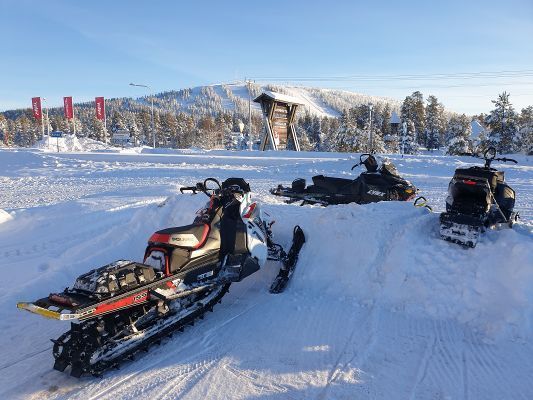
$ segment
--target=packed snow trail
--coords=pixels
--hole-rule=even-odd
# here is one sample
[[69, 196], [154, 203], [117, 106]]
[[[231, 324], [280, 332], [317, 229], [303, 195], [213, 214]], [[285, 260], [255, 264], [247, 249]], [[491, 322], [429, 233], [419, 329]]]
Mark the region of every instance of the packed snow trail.
[[[468, 250], [438, 239], [438, 215], [403, 202], [325, 207], [287, 205], [267, 193], [269, 188], [299, 176], [309, 179], [313, 174], [348, 175], [356, 155], [337, 154], [214, 152], [154, 154], [57, 154], [27, 151], [0, 151], [1, 177], [5, 190], [0, 198], [0, 206], [10, 217], [0, 225], [0, 265], [4, 276], [0, 284], [1, 339], [0, 397], [12, 399], [135, 399], [141, 397], [161, 399], [245, 398], [250, 399], [350, 399], [354, 398], [399, 399], [455, 398], [464, 399], [533, 398], [532, 294], [533, 290], [532, 165], [524, 156], [516, 168], [506, 170], [507, 179], [517, 192], [517, 207], [524, 219], [513, 230], [489, 231], [475, 249]], [[268, 288], [279, 267], [273, 263], [239, 284], [235, 284], [214, 311], [189, 328], [99, 379], [88, 377], [78, 380], [53, 370], [50, 340], [68, 329], [68, 324], [47, 320], [15, 309], [16, 301], [36, 299], [71, 284], [80, 273], [120, 258], [140, 259], [149, 234], [163, 227], [190, 223], [196, 210], [208, 199], [204, 196], [178, 195], [178, 187], [211, 177], [244, 176], [264, 208], [276, 221], [273, 234], [283, 244], [289, 244], [293, 226], [300, 223], [307, 237], [294, 277], [283, 295], [269, 295]], [[437, 210], [442, 209], [448, 182], [456, 165], [471, 163], [467, 158], [426, 156], [394, 157], [399, 170], [419, 188]]]

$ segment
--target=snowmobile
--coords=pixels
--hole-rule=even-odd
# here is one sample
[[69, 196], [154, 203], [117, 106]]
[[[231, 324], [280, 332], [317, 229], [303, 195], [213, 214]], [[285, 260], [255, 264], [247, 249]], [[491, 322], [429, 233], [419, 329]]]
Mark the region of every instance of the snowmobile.
[[213, 177], [195, 185], [179, 189], [183, 193], [205, 193], [210, 199], [206, 206], [198, 212], [193, 224], [165, 229], [156, 232], [149, 238], [142, 263], [125, 260], [119, 260], [79, 276], [71, 287], [33, 302], [18, 302], [17, 307], [50, 318], [71, 322], [71, 329], [53, 341], [54, 370], [64, 371], [70, 365], [70, 375], [77, 377], [87, 374], [100, 375], [105, 371], [118, 365], [126, 359], [132, 359], [137, 352], [146, 351], [151, 344], [160, 343], [161, 339], [192, 323], [219, 302], [233, 282], [238, 282], [262, 268], [268, 259], [281, 261], [282, 266], [270, 289], [274, 293], [279, 293], [285, 288], [297, 262], [299, 252], [305, 241], [304, 233], [299, 226], [294, 227], [292, 247], [287, 253], [280, 245], [273, 242], [271, 229], [272, 223], [264, 220], [258, 203], [252, 201], [248, 184], [243, 178], [229, 178], [221, 184]]
[[518, 214], [514, 212], [515, 196], [515, 191], [505, 183], [504, 172], [491, 167], [492, 161], [510, 162], [517, 163], [515, 159], [503, 158], [496, 158], [496, 150], [493, 146], [484, 151], [483, 157], [477, 154], [462, 154], [486, 160], [484, 167], [476, 166], [456, 169], [453, 177], [449, 184], [448, 195], [446, 201], [446, 212], [440, 214], [440, 235], [445, 240], [463, 245], [472, 248], [476, 246], [480, 233], [489, 228], [500, 226], [507, 226], [511, 227], [518, 218]]
[[338, 178], [319, 175], [312, 177], [313, 184], [306, 187], [306, 179], [298, 178], [293, 181], [291, 187], [285, 187], [281, 185], [270, 190], [273, 195], [288, 197], [287, 204], [301, 201], [301, 205], [310, 204], [319, 204], [325, 206], [333, 204], [345, 204], [352, 203], [365, 204], [374, 202], [395, 200], [404, 201], [412, 200], [418, 189], [408, 181], [402, 178], [393, 164], [389, 161], [384, 161], [380, 168], [373, 154], [365, 153], [360, 156], [360, 162], [353, 166], [352, 170], [361, 165], [365, 166], [366, 170], [355, 179]]

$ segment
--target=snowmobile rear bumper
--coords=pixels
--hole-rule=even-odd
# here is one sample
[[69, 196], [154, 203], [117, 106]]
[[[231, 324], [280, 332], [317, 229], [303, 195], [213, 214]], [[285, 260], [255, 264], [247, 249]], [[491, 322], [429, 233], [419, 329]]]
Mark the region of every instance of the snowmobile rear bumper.
[[76, 319], [81, 315], [79, 314], [63, 313], [45, 308], [38, 306], [33, 303], [21, 302], [17, 302], [17, 308], [25, 310], [45, 317], [50, 319], [63, 320], [71, 320]]
[[484, 231], [484, 225], [482, 219], [463, 214], [451, 213], [445, 212], [440, 215], [440, 234], [443, 239], [448, 241], [472, 248], [476, 246], [480, 232]]

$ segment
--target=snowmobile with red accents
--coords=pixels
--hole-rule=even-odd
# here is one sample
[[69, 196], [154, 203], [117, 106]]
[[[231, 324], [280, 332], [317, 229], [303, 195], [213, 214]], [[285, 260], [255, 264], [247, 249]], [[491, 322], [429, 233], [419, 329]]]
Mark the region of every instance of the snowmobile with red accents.
[[299, 225], [294, 228], [292, 248], [287, 252], [272, 240], [271, 223], [264, 220], [259, 204], [252, 201], [249, 184], [243, 178], [229, 178], [221, 184], [213, 177], [193, 186], [181, 188], [180, 192], [205, 193], [209, 198], [207, 205], [198, 212], [193, 224], [156, 231], [149, 239], [142, 263], [125, 260], [120, 260], [88, 272], [78, 277], [72, 287], [33, 302], [23, 302], [16, 304], [20, 308], [50, 318], [71, 322], [71, 329], [53, 341], [54, 370], [64, 371], [69, 366], [71, 376], [79, 377], [85, 374], [99, 375], [109, 369], [117, 366], [126, 359], [132, 359], [140, 350], [146, 350], [166, 336], [191, 324], [220, 301], [233, 282], [238, 282], [262, 268], [268, 259], [281, 261], [281, 268], [270, 290], [275, 293], [284, 289], [294, 269], [305, 238]]

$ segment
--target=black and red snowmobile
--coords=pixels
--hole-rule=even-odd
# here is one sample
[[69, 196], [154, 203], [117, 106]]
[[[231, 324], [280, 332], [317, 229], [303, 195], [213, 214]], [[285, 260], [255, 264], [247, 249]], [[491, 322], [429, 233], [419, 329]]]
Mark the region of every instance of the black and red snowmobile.
[[440, 234], [443, 239], [469, 247], [475, 247], [480, 233], [489, 228], [500, 226], [505, 227], [511, 227], [518, 218], [518, 214], [514, 212], [515, 192], [505, 181], [503, 172], [490, 167], [493, 161], [510, 162], [517, 163], [515, 159], [503, 158], [496, 158], [496, 151], [495, 147], [489, 147], [482, 156], [475, 154], [463, 154], [486, 160], [484, 167], [476, 166], [456, 169], [453, 177], [449, 184], [448, 195], [446, 202], [446, 211], [440, 215]]
[[355, 179], [338, 178], [319, 175], [312, 177], [313, 184], [306, 187], [306, 179], [298, 178], [293, 181], [291, 187], [285, 187], [281, 185], [270, 190], [272, 194], [288, 198], [287, 203], [302, 201], [301, 205], [310, 204], [319, 204], [325, 206], [335, 204], [344, 204], [353, 203], [364, 204], [382, 201], [389, 201], [393, 200], [406, 201], [413, 199], [417, 191], [416, 187], [400, 176], [395, 166], [389, 161], [384, 161], [380, 168], [373, 154], [365, 153], [360, 156], [360, 162], [352, 167], [352, 170], [360, 165], [364, 165], [367, 171], [362, 173]]
[[270, 289], [274, 294], [284, 290], [295, 267], [300, 249], [306, 240], [299, 225], [294, 228], [292, 246], [288, 252], [272, 241], [271, 224], [264, 220], [258, 203], [252, 201], [248, 183], [241, 178], [229, 178], [221, 184], [214, 178], [209, 178], [193, 187], [180, 188], [181, 192], [205, 193], [210, 199], [191, 225], [169, 228], [155, 232], [149, 239], [143, 262], [120, 260], [79, 276], [72, 287], [33, 302], [18, 302], [17, 307], [46, 317], [71, 322], [71, 329], [53, 341], [54, 368], [62, 372], [70, 365], [70, 375], [77, 377], [86, 374], [100, 375], [103, 371], [119, 365], [123, 360], [133, 358], [136, 353], [147, 348], [173, 332], [193, 323], [222, 299], [232, 282], [238, 282], [262, 268], [268, 259], [281, 261], [282, 266]]

